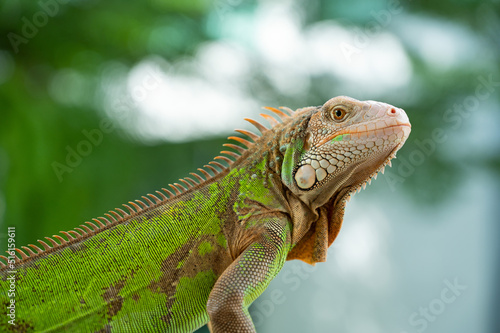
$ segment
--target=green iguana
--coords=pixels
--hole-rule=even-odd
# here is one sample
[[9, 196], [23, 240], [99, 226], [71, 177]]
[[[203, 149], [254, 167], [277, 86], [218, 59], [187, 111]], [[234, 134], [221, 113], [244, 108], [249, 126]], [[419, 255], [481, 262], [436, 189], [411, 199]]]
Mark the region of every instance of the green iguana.
[[225, 151], [202, 169], [165, 189], [125, 205], [128, 212], [119, 208], [74, 229], [39, 242], [40, 246], [30, 244], [0, 257], [0, 331], [6, 332], [191, 332], [208, 323], [211, 332], [256, 332], [247, 308], [278, 273], [286, 260], [299, 259], [311, 264], [326, 261], [327, 250], [338, 234], [343, 218], [345, 205], [351, 195], [371, 181], [390, 161], [405, 142], [412, 128], [403, 110], [387, 104], [371, 101], [360, 101], [347, 97], [336, 97], [317, 107], [307, 107], [293, 111], [287, 108], [266, 108], [281, 118], [281, 122], [269, 115], [262, 115], [273, 126], [269, 129], [252, 119], [246, 119], [258, 128], [261, 136], [245, 130], [237, 130], [255, 142], [233, 136], [229, 138], [244, 145], [224, 144], [235, 151]]

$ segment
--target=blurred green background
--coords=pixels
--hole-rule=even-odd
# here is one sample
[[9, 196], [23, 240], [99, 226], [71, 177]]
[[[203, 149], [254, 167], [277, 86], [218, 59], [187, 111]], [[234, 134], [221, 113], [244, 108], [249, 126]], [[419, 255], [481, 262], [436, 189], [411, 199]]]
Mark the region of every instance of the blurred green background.
[[20, 246], [74, 227], [128, 201], [153, 192], [204, 165], [216, 155], [233, 128], [246, 126], [241, 118], [257, 116], [262, 105], [298, 107], [321, 104], [335, 95], [383, 101], [406, 109], [412, 123], [412, 134], [391, 169], [349, 203], [343, 229], [329, 252], [329, 262], [313, 267], [290, 261], [251, 310], [258, 332], [400, 332], [500, 332], [500, 254], [499, 237], [500, 113], [500, 1], [404, 1], [356, 0], [352, 1], [302, 0], [264, 1], [232, 0], [156, 0], [144, 1], [58, 0], [25, 1], [5, 0], [0, 5], [0, 248], [5, 247], [7, 226], [17, 226], [16, 244]]

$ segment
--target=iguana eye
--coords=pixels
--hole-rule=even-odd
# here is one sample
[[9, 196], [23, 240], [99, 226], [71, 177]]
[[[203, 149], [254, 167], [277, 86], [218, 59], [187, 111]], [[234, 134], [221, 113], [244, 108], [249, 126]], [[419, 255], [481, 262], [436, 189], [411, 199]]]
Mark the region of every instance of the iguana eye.
[[344, 119], [346, 115], [346, 111], [344, 109], [340, 108], [337, 108], [332, 111], [333, 120], [340, 121]]

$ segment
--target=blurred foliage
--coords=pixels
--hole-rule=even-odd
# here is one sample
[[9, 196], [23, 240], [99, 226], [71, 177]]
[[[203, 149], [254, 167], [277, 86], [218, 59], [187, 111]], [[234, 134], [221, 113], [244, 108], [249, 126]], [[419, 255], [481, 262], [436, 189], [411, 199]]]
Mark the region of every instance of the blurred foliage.
[[[85, 137], [82, 131], [96, 129], [104, 117], [100, 79], [108, 64], [118, 63], [130, 68], [148, 55], [158, 55], [171, 62], [194, 55], [200, 43], [217, 37], [210, 23], [213, 18], [239, 11], [252, 13], [259, 3], [250, 1], [183, 1], [179, 0], [123, 1], [78, 0], [74, 1], [33, 1], [7, 0], [0, 4], [0, 132], [0, 227], [15, 225], [21, 230], [16, 239], [19, 245], [33, 243], [39, 238], [72, 228], [130, 200], [163, 187], [208, 162], [226, 140], [222, 138], [179, 144], [163, 143], [152, 146], [136, 141], [119, 128], [104, 136], [102, 143], [93, 147], [91, 156], [83, 158], [80, 164], [60, 182], [53, 169], [53, 161], [64, 162], [68, 154], [67, 146], [74, 149]], [[401, 1], [401, 5], [411, 15], [431, 17], [462, 26], [476, 34], [481, 45], [490, 45], [483, 53], [478, 50], [477, 64], [442, 70], [429, 65], [411, 46], [411, 41], [401, 34], [401, 28], [391, 25], [385, 28], [400, 38], [412, 63], [414, 74], [407, 95], [407, 102], [399, 106], [408, 111], [413, 125], [412, 136], [398, 157], [408, 160], [410, 152], [420, 149], [415, 141], [427, 139], [434, 128], [442, 128], [449, 134], [467, 130], [464, 125], [453, 131], [443, 119], [443, 111], [475, 92], [478, 75], [500, 77], [499, 2], [463, 0], [459, 1], [428, 1]], [[402, 185], [415, 200], [426, 203], [437, 203], [461, 181], [463, 166], [471, 161], [460, 161], [438, 147], [438, 153], [430, 156]], [[257, 63], [251, 77], [247, 77], [249, 94], [270, 105], [287, 105], [294, 107], [319, 104], [342, 91], [342, 82], [337, 78], [325, 75], [312, 77], [309, 90], [300, 96], [285, 94], [275, 87]], [[380, 11], [387, 7], [387, 2], [359, 0], [348, 2], [322, 0], [302, 1], [295, 4], [304, 16], [306, 25], [323, 20], [336, 20], [350, 26], [363, 27], [373, 19], [372, 11]], [[498, 173], [500, 165], [499, 153], [475, 156], [475, 163]], [[70, 94], [59, 94], [55, 82], [71, 85]], [[399, 92], [388, 91], [384, 101], [391, 102]], [[52, 16], [40, 17], [41, 3]], [[42, 23], [39, 28], [26, 26], [37, 20]], [[22, 38], [17, 47], [12, 45], [13, 38]], [[2, 230], [0, 234], [0, 249], [6, 236]], [[359, 90], [359, 97], [371, 98]], [[27, 30], [32, 37], [21, 37]], [[493, 100], [498, 105], [499, 99], [497, 93]]]
[[[131, 66], [147, 55], [153, 53], [172, 59], [193, 52], [199, 42], [206, 40], [201, 19], [207, 9], [207, 3], [199, 1], [152, 1], [148, 3], [109, 1], [75, 1], [64, 4], [54, 1], [40, 2], [47, 6], [45, 12], [56, 14], [46, 20], [47, 24], [29, 31], [24, 22], [45, 22], [40, 18], [40, 5], [36, 2], [7, 1], [0, 4], [0, 70], [0, 82], [5, 81], [0, 87], [1, 120], [0, 125], [0, 166], [3, 225], [14, 225], [25, 231], [18, 234], [17, 241], [21, 244], [33, 243], [37, 238], [67, 229], [132, 199], [156, 190], [175, 179], [184, 176], [187, 168], [194, 170], [212, 157], [208, 152], [217, 150], [222, 145], [222, 140], [211, 140], [198, 144], [166, 144], [150, 147], [131, 141], [120, 129], [105, 135], [102, 144], [93, 147], [92, 158], [84, 158], [72, 173], [63, 173], [63, 181], [59, 182], [52, 165], [54, 161], [64, 163], [68, 154], [67, 145], [75, 150], [79, 142], [86, 138], [81, 131], [97, 129], [104, 114], [100, 113], [98, 80], [104, 65], [112, 60]], [[79, 74], [75, 80], [70, 74], [62, 83], [73, 84], [74, 96], [61, 96], [50, 90], [54, 80], [66, 69]], [[9, 32], [24, 38], [26, 32], [33, 32], [33, 37], [13, 48]]]

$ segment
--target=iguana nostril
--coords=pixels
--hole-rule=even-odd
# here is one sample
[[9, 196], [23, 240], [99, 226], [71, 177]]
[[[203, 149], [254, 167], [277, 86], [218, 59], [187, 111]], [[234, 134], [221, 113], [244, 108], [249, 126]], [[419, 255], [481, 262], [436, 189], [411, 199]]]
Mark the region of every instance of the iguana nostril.
[[388, 114], [394, 116], [398, 115], [398, 111], [394, 108], [390, 108], [388, 112]]

